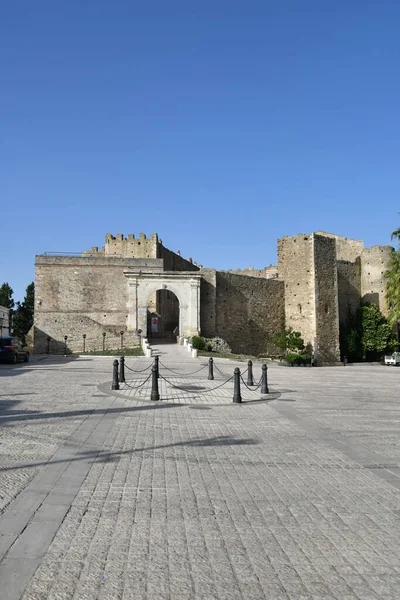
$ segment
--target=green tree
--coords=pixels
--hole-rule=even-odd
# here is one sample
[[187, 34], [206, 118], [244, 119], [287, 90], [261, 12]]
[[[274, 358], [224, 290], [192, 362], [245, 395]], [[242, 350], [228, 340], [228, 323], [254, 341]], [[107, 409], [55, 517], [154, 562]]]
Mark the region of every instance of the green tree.
[[397, 343], [394, 337], [392, 328], [387, 319], [382, 314], [377, 306], [371, 303], [365, 303], [360, 309], [361, 335], [361, 341], [363, 350], [365, 355], [372, 354], [380, 356], [386, 351], [392, 351], [396, 348]]
[[270, 343], [285, 352], [288, 351], [301, 351], [305, 348], [303, 339], [299, 331], [295, 331], [290, 327], [285, 329], [270, 336], [269, 341]]
[[286, 346], [288, 350], [295, 351], [302, 351], [305, 347], [303, 338], [301, 336], [300, 332], [295, 331], [290, 327], [286, 331]]
[[0, 305], [10, 309], [9, 314], [9, 321], [8, 328], [11, 329], [13, 313], [13, 309], [15, 305], [13, 298], [13, 291], [9, 284], [6, 282], [0, 286]]
[[9, 284], [6, 282], [0, 286], [0, 305], [10, 309], [13, 309], [15, 305], [13, 298], [13, 291]]
[[[389, 322], [392, 326], [397, 325], [400, 321], [400, 250], [398, 249], [393, 252], [385, 275], [386, 281], [386, 295], [388, 310], [388, 318]], [[396, 234], [397, 237], [397, 232], [393, 232], [392, 237]]]
[[34, 312], [34, 284], [33, 282], [27, 286], [23, 302], [17, 302], [17, 306], [13, 318], [13, 331], [15, 335], [19, 337], [25, 342], [25, 336], [29, 331], [33, 324]]

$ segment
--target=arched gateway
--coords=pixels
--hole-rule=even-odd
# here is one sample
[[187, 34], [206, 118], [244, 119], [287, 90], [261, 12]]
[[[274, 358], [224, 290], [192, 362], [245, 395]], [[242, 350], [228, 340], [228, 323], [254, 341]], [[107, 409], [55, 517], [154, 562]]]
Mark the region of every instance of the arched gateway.
[[147, 315], [149, 298], [156, 292], [160, 290], [167, 290], [171, 292], [177, 297], [179, 304], [179, 335], [187, 337], [200, 334], [200, 286], [201, 274], [197, 272], [146, 272], [125, 270], [124, 274], [128, 281], [128, 298], [127, 307], [128, 311], [127, 322], [127, 332], [143, 331], [141, 335], [145, 337], [149, 336]]

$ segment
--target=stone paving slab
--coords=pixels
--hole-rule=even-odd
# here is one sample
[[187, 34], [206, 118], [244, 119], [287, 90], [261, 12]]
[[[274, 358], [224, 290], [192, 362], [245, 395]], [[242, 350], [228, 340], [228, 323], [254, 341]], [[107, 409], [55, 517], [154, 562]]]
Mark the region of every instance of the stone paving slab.
[[[400, 494], [397, 484], [400, 471], [400, 411], [398, 396], [400, 370], [380, 368], [291, 369], [270, 365], [271, 386], [282, 394], [275, 401], [233, 405], [207, 405], [203, 411], [180, 403], [152, 403], [100, 393], [97, 386], [110, 380], [111, 359], [50, 359], [23, 366], [0, 368], [0, 497], [0, 599], [6, 600], [249, 599], [305, 600], [398, 599], [400, 586]], [[132, 366], [146, 365], [145, 359], [130, 359]], [[222, 363], [222, 371], [231, 371], [236, 364]], [[195, 358], [188, 362], [186, 372], [196, 364]]]

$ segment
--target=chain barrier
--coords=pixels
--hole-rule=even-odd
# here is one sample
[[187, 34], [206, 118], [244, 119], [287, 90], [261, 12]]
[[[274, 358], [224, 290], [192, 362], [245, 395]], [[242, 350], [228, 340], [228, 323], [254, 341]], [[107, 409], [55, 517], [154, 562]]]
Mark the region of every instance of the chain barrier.
[[217, 389], [218, 389], [233, 379], [234, 376], [230, 377], [229, 379], [225, 381], [221, 384], [217, 386], [202, 392], [191, 392], [185, 388], [180, 387], [174, 384], [161, 375], [160, 374], [160, 378], [167, 382], [170, 385], [174, 388], [178, 389], [187, 393], [192, 393], [194, 396], [203, 395], [216, 390]]
[[261, 378], [260, 381], [257, 383], [259, 384], [254, 384], [254, 388], [253, 386], [250, 387], [245, 381], [241, 375], [242, 384], [243, 383], [246, 388], [250, 391], [257, 391], [257, 390], [261, 385]]
[[[188, 389], [175, 384], [159, 373], [159, 378], [162, 379], [173, 388], [180, 390], [195, 397], [212, 392], [222, 387], [234, 379], [235, 375], [233, 375], [219, 385], [201, 392], [194, 392]], [[256, 392], [262, 383], [262, 375], [258, 382], [253, 384], [253, 386], [249, 386], [246, 382], [243, 377], [249, 369], [248, 368], [240, 374], [240, 378], [245, 388], [252, 392]], [[184, 377], [196, 374], [208, 366], [208, 363], [204, 364], [200, 369], [192, 373], [181, 373], [167, 367], [159, 361], [159, 365], [171, 372], [180, 375]], [[151, 372], [146, 379], [141, 384], [133, 386], [125, 382], [122, 384], [131, 389], [136, 390], [145, 385], [152, 376]], [[154, 363], [152, 363], [144, 369], [137, 371], [129, 367], [125, 363], [125, 367], [129, 370], [135, 373], [142, 373], [152, 367]], [[227, 376], [214, 364], [214, 368], [222, 375], [225, 377]]]
[[179, 372], [169, 368], [160, 361], [159, 360], [159, 365], [160, 365], [164, 368], [172, 373], [179, 375], [186, 376], [188, 376], [193, 375], [198, 373], [206, 367], [208, 366], [208, 363], [205, 364], [196, 371], [191, 373], [187, 373]]
[[129, 388], [134, 390], [139, 388], [143, 386], [151, 378], [152, 374], [150, 374], [142, 383], [136, 386], [132, 386], [125, 382], [122, 384], [120, 385], [125, 385]]
[[135, 370], [131, 368], [125, 363], [125, 368], [126, 368], [131, 371], [135, 373], [139, 373], [147, 371], [147, 370], [153, 366], [153, 362], [144, 369], [140, 370]]
[[[222, 375], [226, 377], [226, 373], [224, 373], [220, 370], [216, 364], [215, 362], [214, 364], [214, 369], [215, 369]], [[241, 373], [243, 375], [245, 375], [248, 371], [248, 367], [246, 370]]]
[[218, 367], [216, 363], [214, 363], [214, 369], [218, 371], [221, 375], [226, 376], [226, 374], [221, 371]]

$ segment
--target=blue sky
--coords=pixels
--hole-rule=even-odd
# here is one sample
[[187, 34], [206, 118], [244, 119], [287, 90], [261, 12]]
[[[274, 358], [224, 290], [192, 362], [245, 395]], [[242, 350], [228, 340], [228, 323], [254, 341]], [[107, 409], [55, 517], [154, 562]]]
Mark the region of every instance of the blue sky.
[[345, 0], [207, 1], [203, 2], [95, 0], [59, 2], [36, 0], [0, 1], [0, 177], [1, 219], [0, 282], [9, 281], [17, 299], [22, 299], [26, 286], [34, 277], [34, 255], [49, 251], [79, 252], [94, 245], [102, 246], [105, 233], [158, 233], [166, 246], [208, 267], [225, 268], [263, 267], [276, 261], [276, 239], [282, 236], [320, 229], [365, 240], [366, 245], [390, 243], [390, 231], [399, 226], [400, 92], [400, 2]]

